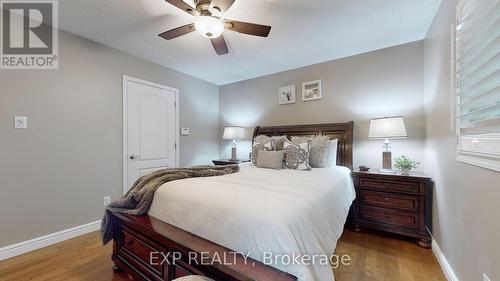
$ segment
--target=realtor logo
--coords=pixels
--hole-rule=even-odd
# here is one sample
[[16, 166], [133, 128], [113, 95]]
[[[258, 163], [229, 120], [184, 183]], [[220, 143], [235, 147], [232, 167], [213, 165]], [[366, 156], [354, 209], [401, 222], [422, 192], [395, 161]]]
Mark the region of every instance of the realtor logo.
[[1, 34], [0, 68], [5, 69], [58, 69], [58, 17], [57, 0], [49, 0], [15, 1], [11, 0], [9, 1], [1, 1], [2, 16], [1, 23], [2, 23]]

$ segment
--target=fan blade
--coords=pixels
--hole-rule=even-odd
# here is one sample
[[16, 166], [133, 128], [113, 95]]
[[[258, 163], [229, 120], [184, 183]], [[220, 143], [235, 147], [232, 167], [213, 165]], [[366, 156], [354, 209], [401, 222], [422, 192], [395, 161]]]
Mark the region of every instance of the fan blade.
[[258, 24], [243, 22], [239, 21], [227, 20], [225, 22], [226, 29], [227, 29], [241, 33], [246, 34], [263, 37], [268, 37], [269, 34], [271, 30], [271, 26], [262, 25]]
[[215, 11], [216, 14], [221, 14], [228, 10], [233, 4], [236, 1], [234, 0], [212, 0], [209, 8], [213, 15]]
[[195, 25], [193, 24], [188, 24], [183, 26], [182, 26], [159, 34], [159, 36], [167, 40], [170, 40], [190, 33], [194, 31], [195, 31]]
[[198, 11], [188, 4], [182, 0], [165, 0], [165, 1], [182, 10], [194, 16], [196, 16], [198, 15]]
[[215, 50], [218, 55], [224, 55], [229, 53], [227, 45], [223, 36], [221, 35], [220, 37], [210, 39]]

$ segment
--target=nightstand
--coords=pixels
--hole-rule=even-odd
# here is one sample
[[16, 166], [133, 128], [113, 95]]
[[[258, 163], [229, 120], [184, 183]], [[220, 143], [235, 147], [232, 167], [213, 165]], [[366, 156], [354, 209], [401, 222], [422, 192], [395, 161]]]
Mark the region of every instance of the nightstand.
[[350, 223], [354, 231], [361, 231], [361, 228], [366, 228], [380, 230], [414, 238], [416, 242], [420, 247], [427, 248], [431, 248], [431, 237], [428, 230], [432, 228], [432, 193], [433, 183], [430, 178], [420, 174], [405, 175], [397, 174], [388, 174], [376, 172], [366, 172], [354, 171], [352, 175], [356, 192], [356, 197], [350, 217]]
[[213, 164], [216, 165], [224, 165], [237, 164], [250, 162], [250, 160], [237, 160], [225, 159], [222, 159], [218, 160], [212, 160]]

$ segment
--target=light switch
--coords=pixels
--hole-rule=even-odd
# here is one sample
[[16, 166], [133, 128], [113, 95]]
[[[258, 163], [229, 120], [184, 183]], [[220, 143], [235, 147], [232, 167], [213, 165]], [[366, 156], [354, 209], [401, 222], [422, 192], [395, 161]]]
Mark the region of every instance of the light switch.
[[103, 206], [108, 206], [111, 202], [111, 198], [108, 194], [108, 196], [104, 196], [103, 199]]
[[190, 134], [190, 129], [188, 128], [181, 128], [181, 133], [180, 131], [181, 136], [189, 136]]
[[17, 129], [26, 129], [27, 127], [27, 117], [25, 116], [15, 116], [14, 119], [14, 128]]

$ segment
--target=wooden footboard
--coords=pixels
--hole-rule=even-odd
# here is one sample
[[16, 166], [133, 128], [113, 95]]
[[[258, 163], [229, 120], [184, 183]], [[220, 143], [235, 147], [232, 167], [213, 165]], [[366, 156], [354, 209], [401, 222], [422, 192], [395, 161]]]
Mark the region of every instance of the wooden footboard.
[[124, 271], [130, 275], [136, 280], [157, 280], [168, 281], [188, 275], [203, 275], [218, 281], [290, 281], [298, 279], [294, 276], [247, 257], [243, 254], [236, 252], [157, 219], [147, 216], [135, 216], [113, 213], [118, 224], [116, 230], [114, 240], [113, 260], [115, 264], [114, 271]]

